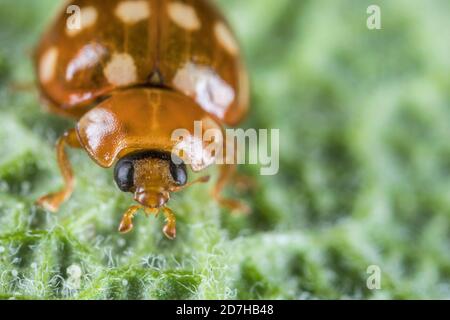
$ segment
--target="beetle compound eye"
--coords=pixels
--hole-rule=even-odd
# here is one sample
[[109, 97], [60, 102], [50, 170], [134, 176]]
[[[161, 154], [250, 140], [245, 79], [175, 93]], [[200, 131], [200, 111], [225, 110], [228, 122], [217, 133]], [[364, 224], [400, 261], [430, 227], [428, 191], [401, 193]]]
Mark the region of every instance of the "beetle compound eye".
[[186, 167], [184, 163], [182, 163], [178, 165], [172, 162], [170, 164], [170, 170], [172, 177], [176, 183], [177, 185], [182, 186], [186, 184], [187, 182], [187, 176]]
[[127, 192], [131, 191], [134, 186], [134, 169], [133, 162], [129, 160], [122, 160], [117, 163], [117, 164], [115, 168], [114, 177], [116, 183], [121, 191], [126, 192]]

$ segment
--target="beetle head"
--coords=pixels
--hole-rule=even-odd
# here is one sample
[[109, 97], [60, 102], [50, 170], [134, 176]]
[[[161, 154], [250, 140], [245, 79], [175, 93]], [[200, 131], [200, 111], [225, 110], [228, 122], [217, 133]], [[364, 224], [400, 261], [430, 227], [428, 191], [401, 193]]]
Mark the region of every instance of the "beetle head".
[[155, 209], [163, 207], [170, 200], [170, 193], [178, 190], [186, 184], [187, 180], [186, 165], [179, 159], [174, 162], [170, 153], [158, 152], [144, 152], [127, 156], [123, 158], [116, 164], [114, 177], [119, 189], [125, 192], [130, 192], [134, 193], [134, 199], [143, 206], [150, 209]]

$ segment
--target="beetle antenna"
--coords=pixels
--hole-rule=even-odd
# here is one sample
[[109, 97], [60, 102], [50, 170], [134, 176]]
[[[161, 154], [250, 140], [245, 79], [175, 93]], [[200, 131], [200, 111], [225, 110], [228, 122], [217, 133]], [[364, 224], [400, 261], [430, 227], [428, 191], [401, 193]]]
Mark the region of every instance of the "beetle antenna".
[[208, 175], [199, 178], [191, 182], [186, 184], [186, 185], [178, 187], [175, 191], [179, 191], [189, 187], [196, 184], [201, 183], [205, 183], [209, 182], [211, 177]]

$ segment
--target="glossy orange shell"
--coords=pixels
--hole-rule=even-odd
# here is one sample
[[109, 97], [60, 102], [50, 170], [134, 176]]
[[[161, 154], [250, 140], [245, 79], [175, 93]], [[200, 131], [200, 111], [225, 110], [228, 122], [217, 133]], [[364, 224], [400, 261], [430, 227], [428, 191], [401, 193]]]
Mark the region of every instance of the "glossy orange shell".
[[[247, 74], [242, 61], [238, 45], [227, 23], [219, 12], [208, 0], [74, 0], [67, 3], [38, 46], [35, 59], [39, 84], [43, 98], [47, 101], [53, 111], [79, 118], [103, 99], [119, 89], [141, 86], [164, 87], [181, 93], [189, 97], [214, 118], [228, 125], [234, 125], [241, 121], [248, 109], [249, 92]], [[72, 29], [73, 15], [65, 13], [69, 5], [77, 5], [81, 10], [81, 29]]]
[[[185, 163], [190, 165], [194, 171], [199, 171], [211, 164], [215, 160], [212, 156], [204, 152], [206, 145], [201, 136], [195, 137], [194, 121], [201, 121], [203, 131], [211, 129], [221, 130], [221, 126], [211, 118], [188, 97], [179, 93], [161, 89], [136, 88], [116, 93], [83, 116], [78, 123], [77, 130], [79, 140], [91, 157], [102, 167], [109, 167], [119, 158], [136, 151], [147, 150], [154, 150], [172, 152], [176, 149], [182, 150]], [[188, 141], [178, 141], [171, 138], [174, 131], [181, 128], [190, 133], [186, 137]], [[199, 143], [200, 149], [192, 148], [193, 143]], [[217, 141], [220, 145], [224, 141]]]

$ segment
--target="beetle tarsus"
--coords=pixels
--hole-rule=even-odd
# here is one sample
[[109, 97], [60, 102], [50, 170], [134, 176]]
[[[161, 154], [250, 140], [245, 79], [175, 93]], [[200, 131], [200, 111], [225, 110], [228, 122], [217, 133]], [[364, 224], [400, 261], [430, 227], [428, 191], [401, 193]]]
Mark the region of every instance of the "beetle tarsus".
[[55, 193], [49, 194], [40, 198], [36, 201], [36, 204], [44, 209], [53, 213], [56, 213], [59, 209], [62, 203], [64, 203], [68, 197], [67, 193], [64, 191], [63, 191]]

